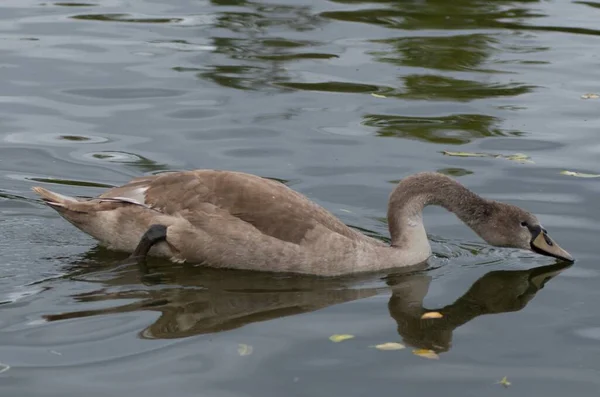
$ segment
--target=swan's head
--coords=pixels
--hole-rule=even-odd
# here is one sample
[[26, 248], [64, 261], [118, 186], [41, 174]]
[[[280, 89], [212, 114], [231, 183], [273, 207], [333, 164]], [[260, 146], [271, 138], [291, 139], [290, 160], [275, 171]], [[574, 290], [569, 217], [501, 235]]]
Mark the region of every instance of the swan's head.
[[530, 250], [540, 254], [557, 258], [563, 260], [573, 262], [573, 258], [568, 252], [563, 249], [550, 237], [537, 218], [532, 214], [516, 206], [497, 202], [493, 202], [484, 216], [480, 216], [476, 223], [475, 229], [480, 236], [490, 244], [497, 246], [518, 248]]

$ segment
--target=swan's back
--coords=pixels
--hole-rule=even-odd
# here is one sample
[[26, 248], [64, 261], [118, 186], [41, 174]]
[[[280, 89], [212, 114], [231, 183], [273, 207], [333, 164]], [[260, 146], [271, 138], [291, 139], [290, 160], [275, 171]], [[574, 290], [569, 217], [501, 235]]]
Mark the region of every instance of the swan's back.
[[[138, 201], [168, 215], [193, 213], [209, 204], [253, 226], [264, 234], [287, 242], [301, 244], [309, 232], [318, 226], [354, 240], [377, 242], [376, 241], [348, 227], [329, 212], [306, 197], [279, 182], [249, 174], [238, 172], [214, 170], [195, 170], [180, 172], [169, 172], [153, 176], [137, 178], [125, 185], [111, 189], [100, 196], [104, 198], [123, 197]], [[225, 218], [223, 227], [228, 227]]]

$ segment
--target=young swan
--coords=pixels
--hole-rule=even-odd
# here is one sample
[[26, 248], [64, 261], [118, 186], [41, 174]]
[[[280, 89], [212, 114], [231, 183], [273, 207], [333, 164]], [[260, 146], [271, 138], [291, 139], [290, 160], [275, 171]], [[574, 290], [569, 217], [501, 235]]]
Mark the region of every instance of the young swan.
[[436, 173], [421, 173], [410, 176], [401, 181], [391, 194], [388, 209], [388, 221], [392, 242], [391, 246], [351, 229], [325, 209], [281, 183], [246, 173], [212, 170], [195, 170], [169, 173], [137, 178], [125, 185], [111, 189], [96, 198], [82, 199], [64, 196], [39, 187], [32, 188], [51, 207], [76, 227], [92, 236], [111, 249], [130, 252], [133, 259], [142, 260], [149, 254], [166, 257], [178, 262], [186, 261], [220, 267], [255, 270], [305, 273], [329, 276], [420, 264], [432, 254], [422, 219], [422, 209], [428, 205], [439, 205], [454, 213], [488, 243], [497, 246], [520, 248], [572, 262], [572, 257], [552, 240], [535, 216], [515, 206], [482, 198], [447, 176]]

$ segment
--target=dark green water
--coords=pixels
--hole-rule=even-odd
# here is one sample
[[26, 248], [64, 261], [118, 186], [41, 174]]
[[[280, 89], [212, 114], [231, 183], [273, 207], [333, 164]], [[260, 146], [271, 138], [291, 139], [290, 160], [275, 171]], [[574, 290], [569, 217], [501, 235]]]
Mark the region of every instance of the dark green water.
[[[600, 273], [597, 265], [600, 179], [561, 175], [563, 170], [600, 174], [600, 99], [582, 99], [585, 93], [600, 93], [600, 3], [584, 1], [479, 1], [473, 0], [349, 1], [103, 0], [77, 3], [4, 0], [0, 4], [0, 372], [1, 396], [324, 396], [404, 395], [409, 396], [597, 396], [600, 389]], [[552, 259], [519, 251], [489, 247], [448, 212], [428, 207], [425, 221], [435, 254], [426, 267], [407, 274], [382, 274], [330, 280], [217, 270], [152, 262], [162, 276], [143, 280], [135, 268], [114, 265], [123, 256], [98, 249], [95, 243], [36, 200], [30, 189], [36, 183], [67, 194], [90, 196], [142, 174], [195, 167], [240, 170], [279, 179], [328, 208], [348, 224], [386, 238], [385, 212], [388, 194], [399, 179], [422, 170], [436, 170], [452, 175], [483, 196], [515, 203], [537, 214], [556, 241], [578, 259], [574, 266], [564, 269]], [[534, 163], [523, 163], [500, 157], [451, 157], [442, 151], [480, 152], [508, 156], [523, 152]], [[400, 341], [407, 349], [381, 352], [369, 346]], [[429, 360], [411, 353], [418, 348], [435, 350], [440, 359]], [[443, 319], [421, 321], [423, 310], [440, 310]], [[356, 338], [335, 344], [328, 339], [333, 334], [352, 334]], [[239, 344], [252, 346], [251, 355], [239, 355]], [[497, 383], [506, 376], [512, 384], [508, 389]]]

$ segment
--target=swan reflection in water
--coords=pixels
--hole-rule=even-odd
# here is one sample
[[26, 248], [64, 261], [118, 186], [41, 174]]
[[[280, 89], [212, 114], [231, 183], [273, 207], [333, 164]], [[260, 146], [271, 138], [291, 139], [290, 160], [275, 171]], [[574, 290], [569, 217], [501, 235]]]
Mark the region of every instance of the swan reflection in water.
[[[47, 321], [138, 311], [155, 311], [161, 314], [157, 320], [140, 333], [140, 337], [151, 339], [172, 339], [231, 330], [249, 324], [318, 310], [330, 306], [383, 294], [391, 294], [388, 303], [389, 313], [396, 323], [398, 332], [404, 343], [418, 349], [429, 349], [439, 353], [450, 350], [453, 330], [481, 315], [519, 311], [525, 307], [546, 282], [569, 267], [570, 263], [558, 263], [526, 270], [493, 270], [481, 277], [459, 298], [451, 304], [438, 308], [423, 308], [423, 302], [433, 277], [424, 270], [392, 274], [360, 275], [326, 278], [185, 266], [163, 268], [159, 277], [143, 277], [135, 266], [119, 269], [79, 271], [79, 275], [70, 277], [101, 284], [101, 289], [72, 296], [78, 302], [112, 301], [118, 299], [136, 299], [136, 302], [109, 308], [44, 315]], [[436, 319], [420, 319], [428, 311], [438, 311], [444, 317]], [[119, 290], [110, 293], [111, 287]]]

